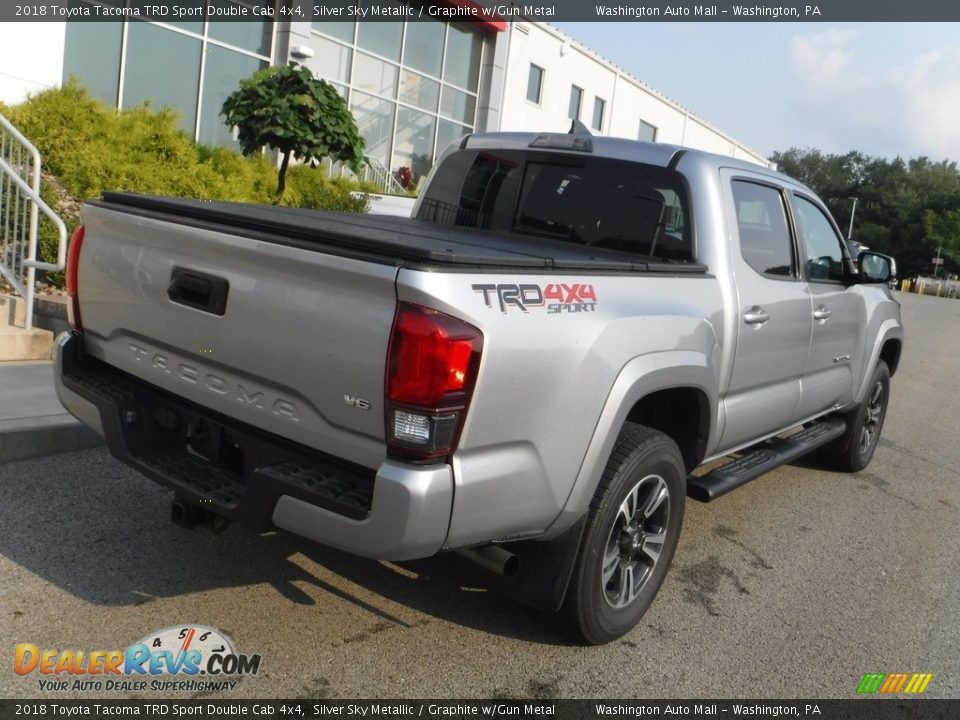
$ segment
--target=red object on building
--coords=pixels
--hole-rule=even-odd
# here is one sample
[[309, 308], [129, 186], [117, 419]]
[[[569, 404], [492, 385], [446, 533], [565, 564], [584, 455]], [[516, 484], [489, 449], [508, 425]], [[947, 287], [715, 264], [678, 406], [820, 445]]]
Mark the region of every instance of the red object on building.
[[506, 30], [507, 22], [494, 15], [487, 19], [480, 15], [480, 11], [486, 9], [483, 5], [473, 0], [436, 0], [434, 4], [460, 8], [472, 8], [477, 10], [479, 19], [470, 21], [469, 24], [476, 27], [485, 32], [502, 32]]

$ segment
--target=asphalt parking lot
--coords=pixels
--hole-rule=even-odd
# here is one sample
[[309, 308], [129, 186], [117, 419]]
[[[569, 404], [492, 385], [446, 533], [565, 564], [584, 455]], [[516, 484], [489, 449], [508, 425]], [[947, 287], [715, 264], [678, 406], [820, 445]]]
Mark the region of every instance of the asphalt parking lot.
[[0, 697], [53, 697], [38, 689], [37, 676], [19, 677], [11, 670], [14, 644], [28, 641], [44, 648], [116, 649], [167, 626], [197, 623], [217, 628], [232, 637], [239, 651], [262, 654], [261, 673], [243, 680], [223, 697], [380, 698], [423, 697], [770, 697], [852, 697], [865, 672], [930, 672], [929, 697], [960, 697], [960, 301], [900, 294], [908, 337], [881, 443], [870, 468], [854, 475], [833, 474], [808, 461], [786, 466], [707, 506], [688, 500], [684, 530], [666, 585], [638, 628], [621, 640], [600, 648], [574, 647], [533, 612], [484, 590], [485, 573], [456, 555], [397, 565], [358, 559], [285, 534], [257, 535], [235, 526], [220, 535], [177, 528], [168, 521], [170, 494], [111, 459], [103, 448], [0, 465]]

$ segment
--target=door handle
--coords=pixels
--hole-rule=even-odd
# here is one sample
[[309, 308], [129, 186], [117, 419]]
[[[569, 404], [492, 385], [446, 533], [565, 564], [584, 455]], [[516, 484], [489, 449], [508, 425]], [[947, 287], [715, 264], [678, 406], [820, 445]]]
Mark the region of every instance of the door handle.
[[748, 324], [758, 326], [767, 322], [770, 318], [769, 313], [768, 313], [760, 307], [755, 305], [748, 310], [744, 315], [744, 321]]
[[820, 321], [824, 321], [828, 319], [832, 314], [830, 310], [825, 307], [826, 306], [820, 305], [813, 313], [814, 319]]
[[168, 297], [172, 302], [203, 311], [215, 315], [224, 316], [229, 290], [229, 283], [227, 279], [178, 267], [172, 270], [170, 283], [167, 290]]

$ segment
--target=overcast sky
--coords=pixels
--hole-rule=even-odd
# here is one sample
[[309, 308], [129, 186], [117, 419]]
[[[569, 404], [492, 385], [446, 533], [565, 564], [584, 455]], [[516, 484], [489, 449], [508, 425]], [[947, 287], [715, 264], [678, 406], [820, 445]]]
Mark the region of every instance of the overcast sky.
[[659, 22], [640, 24], [612, 23], [554, 23], [557, 27], [712, 124], [765, 155], [794, 146], [841, 154], [853, 150], [887, 158], [926, 155], [934, 159], [960, 160], [960, 24], [880, 23], [811, 24], [807, 23], [701, 23], [679, 24]]

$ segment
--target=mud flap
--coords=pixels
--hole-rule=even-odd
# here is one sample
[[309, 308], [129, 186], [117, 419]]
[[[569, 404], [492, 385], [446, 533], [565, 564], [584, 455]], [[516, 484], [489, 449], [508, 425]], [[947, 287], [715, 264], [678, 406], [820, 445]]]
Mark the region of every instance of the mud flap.
[[491, 588], [512, 599], [529, 606], [550, 612], [559, 610], [564, 600], [578, 554], [587, 518], [586, 513], [572, 527], [551, 541], [539, 541], [531, 540], [498, 544], [504, 549], [519, 557], [519, 571], [511, 578], [491, 576], [488, 582]]

